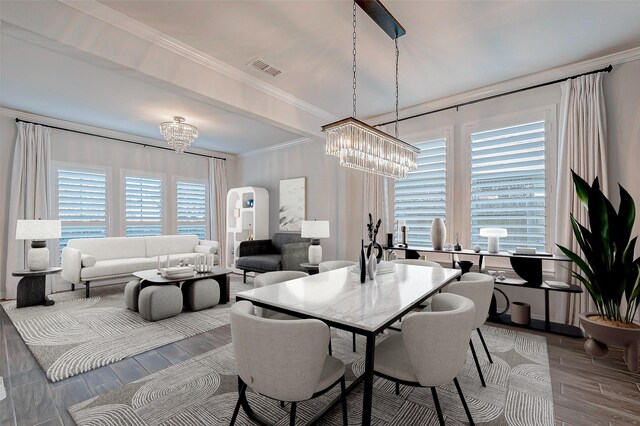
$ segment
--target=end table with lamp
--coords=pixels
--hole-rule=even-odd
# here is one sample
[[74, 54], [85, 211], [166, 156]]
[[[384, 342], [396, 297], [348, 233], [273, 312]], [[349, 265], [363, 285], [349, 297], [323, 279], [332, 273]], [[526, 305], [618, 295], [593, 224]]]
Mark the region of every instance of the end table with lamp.
[[12, 276], [18, 277], [22, 277], [17, 286], [16, 308], [20, 308], [37, 305], [51, 306], [55, 303], [46, 294], [46, 275], [59, 273], [62, 269], [61, 267], [52, 267], [42, 270], [35, 271], [29, 270], [21, 270], [12, 272]]
[[301, 238], [311, 238], [311, 244], [309, 247], [309, 264], [316, 265], [322, 262], [322, 249], [320, 245], [320, 239], [325, 238], [329, 238], [330, 234], [329, 229], [329, 221], [316, 220], [312, 221], [302, 221], [301, 230]]

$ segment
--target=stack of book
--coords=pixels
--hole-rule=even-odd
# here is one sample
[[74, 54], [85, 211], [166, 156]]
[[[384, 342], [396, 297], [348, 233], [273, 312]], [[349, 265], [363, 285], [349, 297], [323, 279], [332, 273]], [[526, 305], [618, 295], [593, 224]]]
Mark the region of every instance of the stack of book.
[[161, 276], [168, 279], [177, 279], [193, 277], [194, 273], [193, 267], [189, 266], [183, 266], [185, 267], [178, 266], [174, 266], [176, 267], [162, 268], [160, 270]]

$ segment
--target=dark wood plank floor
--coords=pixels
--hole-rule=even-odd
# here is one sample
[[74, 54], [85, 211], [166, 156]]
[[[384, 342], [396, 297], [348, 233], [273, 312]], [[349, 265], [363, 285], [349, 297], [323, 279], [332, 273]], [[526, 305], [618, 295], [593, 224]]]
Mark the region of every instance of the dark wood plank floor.
[[[50, 383], [11, 323], [7, 315], [0, 308], [0, 376], [4, 376], [7, 398], [0, 402], [0, 426], [11, 425], [74, 425], [67, 411], [68, 407], [96, 395], [111, 391], [147, 375], [205, 352], [229, 343], [231, 339], [229, 325], [186, 339], [56, 383]], [[547, 337], [557, 426], [640, 425], [640, 375], [628, 372], [621, 350], [612, 350], [607, 359], [593, 359], [584, 352], [582, 339], [569, 338], [538, 332], [533, 333]]]

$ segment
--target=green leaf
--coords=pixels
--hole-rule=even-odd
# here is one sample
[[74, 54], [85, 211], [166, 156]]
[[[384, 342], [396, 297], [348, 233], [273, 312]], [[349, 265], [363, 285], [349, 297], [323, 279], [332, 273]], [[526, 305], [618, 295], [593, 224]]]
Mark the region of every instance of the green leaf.
[[572, 177], [575, 186], [578, 199], [588, 208], [588, 204], [589, 196], [591, 189], [588, 183], [572, 170], [571, 169]]
[[556, 244], [559, 249], [568, 257], [573, 261], [580, 270], [582, 270], [589, 280], [591, 281], [594, 276], [593, 272], [587, 263], [578, 255], [572, 251], [560, 245]]
[[629, 239], [634, 225], [636, 212], [634, 200], [628, 192], [619, 184], [620, 202], [618, 216], [620, 227], [617, 238], [617, 243], [626, 243]]

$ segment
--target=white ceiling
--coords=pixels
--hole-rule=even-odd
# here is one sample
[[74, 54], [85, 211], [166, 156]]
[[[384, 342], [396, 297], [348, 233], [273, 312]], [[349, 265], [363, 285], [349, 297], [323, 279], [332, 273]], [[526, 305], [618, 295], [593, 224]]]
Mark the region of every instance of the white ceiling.
[[[351, 114], [351, 1], [86, 1], [60, 0], [21, 2], [3, 0], [0, 4], [2, 25], [0, 102], [2, 106], [158, 139], [157, 124], [179, 114], [200, 128], [199, 147], [233, 153], [245, 152], [307, 136], [318, 136], [320, 124]], [[385, 5], [408, 31], [400, 40], [400, 108], [405, 108], [534, 73], [592, 59], [640, 46], [640, 1], [386, 1]], [[394, 108], [394, 53], [392, 41], [358, 8], [358, 117], [370, 117], [387, 113]], [[285, 71], [274, 79], [245, 66], [258, 56]]]

